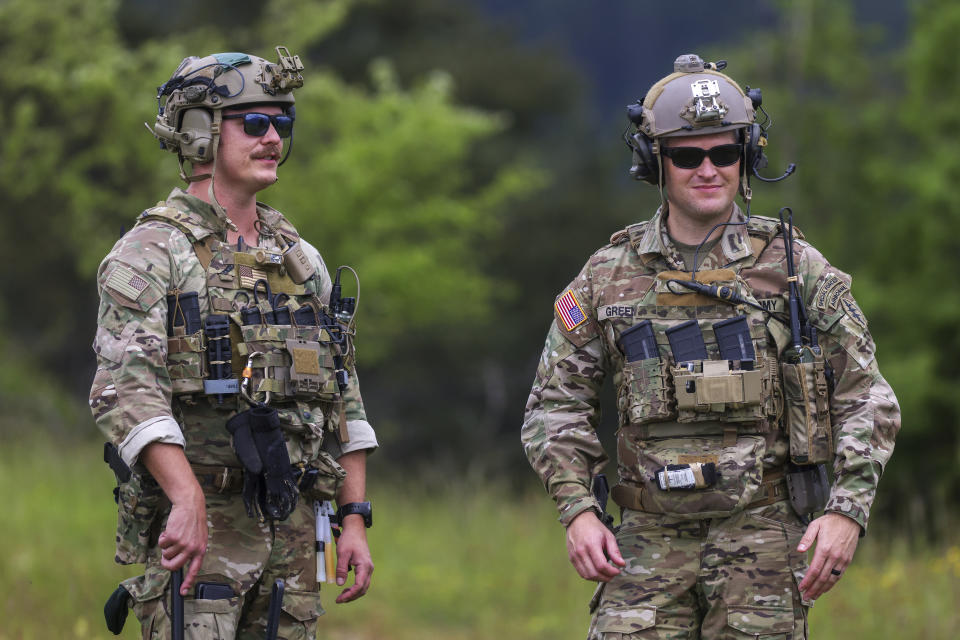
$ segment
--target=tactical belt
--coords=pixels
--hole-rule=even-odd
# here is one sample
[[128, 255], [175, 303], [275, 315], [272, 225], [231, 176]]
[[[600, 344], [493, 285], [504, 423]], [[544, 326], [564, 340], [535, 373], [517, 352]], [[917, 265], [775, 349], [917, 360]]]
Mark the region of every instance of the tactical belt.
[[241, 493], [243, 486], [243, 469], [239, 467], [211, 466], [191, 465], [192, 470], [202, 488], [212, 490], [218, 493]]
[[[198, 482], [203, 489], [211, 490], [217, 493], [241, 493], [243, 488], [243, 467], [238, 467], [190, 465]], [[293, 469], [295, 479], [301, 492], [316, 480], [315, 470], [308, 468], [308, 473], [304, 474], [302, 469], [294, 464]]]
[[[642, 487], [622, 484], [618, 484], [612, 488], [610, 496], [615, 503], [623, 508], [657, 514], [664, 513], [654, 503], [650, 496], [650, 492]], [[787, 485], [782, 470], [776, 470], [765, 474], [756, 494], [756, 498], [743, 508], [747, 509], [764, 506], [787, 499]]]

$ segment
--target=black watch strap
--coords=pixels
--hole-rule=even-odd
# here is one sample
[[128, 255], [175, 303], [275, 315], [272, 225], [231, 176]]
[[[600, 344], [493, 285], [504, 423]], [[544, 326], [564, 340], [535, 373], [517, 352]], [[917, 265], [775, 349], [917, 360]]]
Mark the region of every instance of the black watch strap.
[[345, 504], [340, 506], [338, 512], [338, 520], [342, 526], [345, 516], [356, 514], [362, 516], [366, 528], [372, 527], [372, 509], [370, 501], [365, 502], [354, 502]]

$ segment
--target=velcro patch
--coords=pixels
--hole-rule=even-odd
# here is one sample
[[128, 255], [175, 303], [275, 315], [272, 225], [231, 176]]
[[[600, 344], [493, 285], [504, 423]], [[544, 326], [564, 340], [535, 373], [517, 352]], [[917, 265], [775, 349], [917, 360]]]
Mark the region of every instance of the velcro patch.
[[555, 310], [565, 329], [569, 332], [586, 322], [587, 317], [575, 295], [572, 289], [568, 289], [564, 294], [559, 297], [555, 303]]
[[241, 265], [237, 265], [237, 272], [239, 276], [241, 288], [248, 289], [253, 289], [257, 281], [262, 280], [267, 280], [268, 277], [266, 271], [246, 265], [239, 264]]
[[831, 273], [824, 277], [818, 286], [814, 299], [814, 303], [818, 310], [822, 312], [826, 312], [829, 310], [836, 310], [840, 299], [849, 289], [844, 280], [835, 274]]
[[149, 285], [148, 281], [124, 265], [117, 265], [107, 278], [104, 284], [107, 287], [131, 301], [137, 301], [142, 293], [146, 290]]
[[632, 305], [606, 305], [598, 308], [597, 311], [598, 319], [613, 318], [631, 318], [636, 316], [636, 308]]
[[863, 329], [867, 329], [867, 322], [865, 317], [851, 296], [846, 296], [841, 299], [842, 307], [848, 317]]

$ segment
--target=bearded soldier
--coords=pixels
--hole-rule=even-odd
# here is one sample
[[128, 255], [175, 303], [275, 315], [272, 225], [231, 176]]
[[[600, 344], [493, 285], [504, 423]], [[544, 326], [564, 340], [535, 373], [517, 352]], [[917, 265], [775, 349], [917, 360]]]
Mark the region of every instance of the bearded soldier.
[[[662, 205], [653, 217], [614, 234], [555, 301], [554, 315], [526, 409], [521, 438], [529, 460], [558, 506], [571, 562], [583, 578], [600, 582], [591, 606], [590, 638], [688, 638], [807, 637], [807, 608], [842, 577], [866, 528], [879, 477], [891, 454], [901, 418], [894, 393], [879, 372], [867, 323], [851, 294], [851, 277], [832, 266], [793, 226], [784, 210], [778, 219], [750, 215], [750, 177], [766, 165], [766, 136], [759, 89], [745, 91], [720, 71], [726, 63], [708, 63], [687, 54], [627, 112], [635, 128], [625, 137], [633, 152], [632, 176], [660, 187]], [[600, 387], [609, 372], [617, 389], [619, 482], [610, 494], [621, 509], [621, 525], [609, 530], [590, 483], [608, 460], [596, 435]], [[733, 201], [740, 192], [746, 211]]]
[[337, 545], [336, 582], [345, 585], [351, 567], [356, 579], [335, 600], [347, 602], [366, 593], [373, 568], [364, 530], [371, 522], [369, 502], [364, 502], [366, 457], [378, 444], [365, 415], [354, 365], [352, 313], [355, 299], [340, 296], [340, 270], [334, 283], [320, 255], [279, 212], [256, 201], [256, 194], [276, 182], [278, 169], [291, 150], [295, 117], [293, 90], [303, 85], [301, 59], [277, 46], [278, 63], [238, 52], [186, 58], [158, 92], [159, 113], [151, 129], [164, 148], [177, 153], [186, 190], [175, 188], [166, 200], [140, 214], [135, 226], [118, 241], [99, 267], [100, 308], [94, 349], [99, 363], [89, 398], [98, 427], [110, 437], [104, 454], [118, 475], [117, 562], [146, 564], [144, 575], [125, 581], [107, 604], [108, 624], [122, 626], [129, 602], [141, 622], [144, 639], [171, 636], [172, 576], [178, 577], [188, 638], [264, 638], [274, 583], [282, 581], [282, 601], [273, 603], [272, 620], [283, 638], [313, 638], [321, 606], [318, 584], [334, 567], [316, 559], [328, 534], [332, 499], [339, 501], [341, 534]]

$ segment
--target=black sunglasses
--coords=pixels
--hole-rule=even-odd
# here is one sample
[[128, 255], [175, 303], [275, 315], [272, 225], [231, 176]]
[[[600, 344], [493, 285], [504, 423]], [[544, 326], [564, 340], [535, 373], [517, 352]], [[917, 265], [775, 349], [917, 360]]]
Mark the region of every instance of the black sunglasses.
[[294, 117], [287, 115], [271, 115], [254, 112], [240, 114], [226, 114], [221, 117], [225, 120], [230, 119], [243, 119], [243, 124], [244, 132], [248, 135], [258, 137], [264, 136], [268, 132], [271, 122], [280, 138], [287, 138], [291, 136], [294, 122]]
[[697, 147], [679, 146], [662, 148], [661, 153], [670, 158], [675, 167], [683, 169], [694, 169], [700, 166], [704, 158], [708, 156], [714, 166], [721, 167], [731, 166], [739, 160], [742, 152], [742, 144], [731, 143], [712, 147], [708, 150]]

